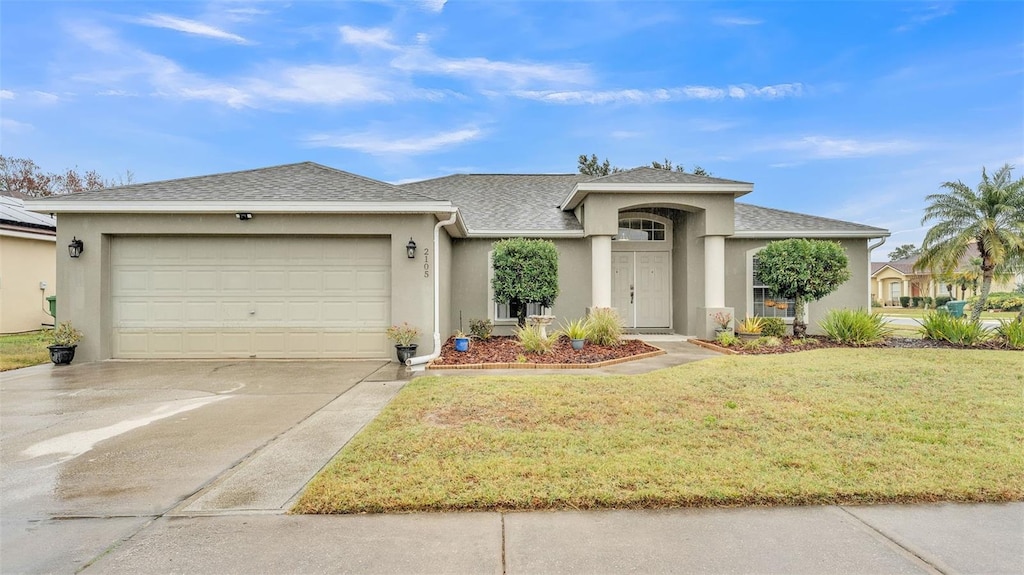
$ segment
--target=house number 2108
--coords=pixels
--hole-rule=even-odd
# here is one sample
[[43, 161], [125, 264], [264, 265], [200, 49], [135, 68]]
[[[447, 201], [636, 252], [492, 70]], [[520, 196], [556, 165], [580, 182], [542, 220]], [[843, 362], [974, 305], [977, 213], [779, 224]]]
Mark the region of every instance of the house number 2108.
[[426, 247], [423, 251], [424, 261], [423, 267], [424, 271], [424, 277], [430, 277], [430, 258], [429, 260], [430, 253], [430, 249]]

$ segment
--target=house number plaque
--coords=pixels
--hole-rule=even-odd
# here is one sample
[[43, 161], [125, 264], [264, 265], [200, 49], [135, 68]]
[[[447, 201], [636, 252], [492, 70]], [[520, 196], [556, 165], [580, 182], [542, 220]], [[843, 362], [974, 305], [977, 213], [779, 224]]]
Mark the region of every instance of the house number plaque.
[[423, 265], [424, 273], [423, 277], [430, 277], [430, 258], [429, 260], [430, 252], [430, 248], [424, 248], [423, 253], [424, 261]]

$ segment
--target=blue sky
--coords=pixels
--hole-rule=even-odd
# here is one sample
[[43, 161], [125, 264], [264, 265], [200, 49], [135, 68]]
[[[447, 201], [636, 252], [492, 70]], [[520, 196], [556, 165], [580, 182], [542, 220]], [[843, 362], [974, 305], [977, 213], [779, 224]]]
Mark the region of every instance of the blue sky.
[[745, 202], [882, 226], [894, 233], [877, 258], [895, 245], [920, 242], [923, 199], [948, 179], [976, 185], [982, 166], [1024, 165], [1024, 3], [756, 2], [750, 3], [369, 1], [365, 2], [4, 2], [0, 6], [0, 153], [32, 159], [49, 172], [77, 165], [112, 177], [131, 170], [140, 182], [311, 160], [392, 183], [462, 172], [574, 172], [578, 155], [595, 153], [625, 168], [667, 157], [690, 168], [697, 164], [721, 177], [755, 182]]

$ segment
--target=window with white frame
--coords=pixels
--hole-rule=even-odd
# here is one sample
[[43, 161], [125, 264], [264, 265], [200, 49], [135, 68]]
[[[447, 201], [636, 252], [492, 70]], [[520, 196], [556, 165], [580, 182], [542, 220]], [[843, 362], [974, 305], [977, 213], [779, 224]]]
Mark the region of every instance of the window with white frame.
[[760, 281], [758, 274], [760, 265], [758, 256], [754, 255], [752, 260], [753, 302], [752, 315], [764, 317], [794, 318], [795, 314], [795, 299], [779, 297]]
[[653, 219], [640, 217], [627, 217], [619, 219], [618, 226], [618, 234], [612, 239], [616, 241], [666, 241], [666, 225]]

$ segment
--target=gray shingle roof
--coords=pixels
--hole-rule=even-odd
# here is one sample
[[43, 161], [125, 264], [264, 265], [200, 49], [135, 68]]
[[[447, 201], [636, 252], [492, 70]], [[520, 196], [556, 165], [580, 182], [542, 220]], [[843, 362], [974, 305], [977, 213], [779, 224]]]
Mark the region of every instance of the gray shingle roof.
[[586, 180], [592, 183], [650, 184], [740, 184], [751, 185], [750, 183], [733, 180], [696, 175], [688, 173], [654, 168], [648, 166], [645, 166]]
[[298, 163], [250, 170], [123, 186], [51, 198], [46, 200], [83, 202], [88, 201], [300, 201], [346, 201], [369, 202], [408, 201], [437, 201], [418, 192], [311, 162]]
[[837, 232], [859, 234], [877, 237], [887, 235], [888, 230], [851, 222], [752, 205], [735, 202], [735, 231], [751, 233], [762, 232], [804, 232], [811, 234], [818, 232]]
[[402, 184], [402, 188], [441, 199], [447, 199], [459, 208], [467, 227], [471, 232], [480, 230], [501, 231], [582, 231], [582, 227], [572, 212], [566, 212], [559, 209], [559, 204], [578, 182], [588, 178], [579, 174], [458, 174], [429, 180]]

